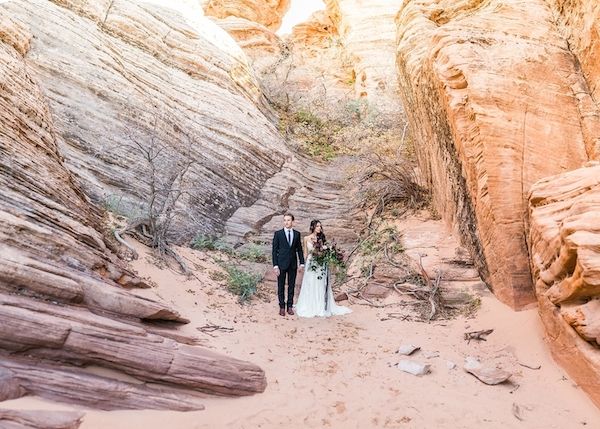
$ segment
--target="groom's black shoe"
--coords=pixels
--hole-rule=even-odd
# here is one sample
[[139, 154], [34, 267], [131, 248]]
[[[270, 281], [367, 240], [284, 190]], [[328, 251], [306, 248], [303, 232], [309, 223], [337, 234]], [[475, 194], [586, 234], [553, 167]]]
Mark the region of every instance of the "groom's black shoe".
[[285, 310], [284, 308], [280, 308], [279, 315], [281, 316], [285, 316]]
[[290, 315], [294, 315], [295, 314], [292, 308], [291, 307], [287, 309], [287, 313]]

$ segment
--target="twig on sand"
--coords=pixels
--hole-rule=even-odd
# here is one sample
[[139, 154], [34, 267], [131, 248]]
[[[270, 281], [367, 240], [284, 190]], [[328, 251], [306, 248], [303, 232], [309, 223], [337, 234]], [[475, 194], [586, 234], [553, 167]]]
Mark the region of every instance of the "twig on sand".
[[132, 252], [132, 258], [136, 261], [139, 257], [139, 255], [135, 248], [131, 245], [124, 239], [120, 236], [123, 234], [127, 231], [127, 226], [119, 230], [115, 229], [113, 233], [114, 236], [116, 240], [127, 248]]
[[220, 326], [221, 325], [210, 324], [206, 324], [206, 325], [199, 327], [195, 328], [201, 332], [209, 335], [213, 337], [212, 332], [233, 332], [234, 330], [233, 328]]
[[515, 403], [513, 403], [512, 406], [512, 412], [515, 417], [516, 418], [520, 421], [522, 421], [524, 420], [522, 416], [521, 415], [521, 411], [519, 406]]
[[489, 329], [487, 330], [483, 330], [467, 332], [464, 334], [464, 338], [469, 344], [472, 339], [483, 341], [486, 341], [486, 336], [490, 334], [495, 330], [493, 329]]
[[527, 368], [534, 370], [540, 370], [542, 365], [532, 366], [518, 362], [519, 365], [524, 367]]
[[427, 320], [429, 323], [434, 318], [438, 310], [438, 306], [440, 309], [444, 307], [443, 306], [439, 288], [442, 276], [442, 272], [441, 270], [437, 272], [435, 283], [433, 282], [424, 268], [422, 264], [422, 257], [420, 254], [418, 263], [421, 274], [426, 283], [428, 287], [428, 300], [431, 306], [431, 310]]
[[399, 313], [387, 313], [387, 317], [386, 318], [382, 318], [381, 321], [383, 321], [393, 319], [398, 319], [404, 321], [411, 321], [412, 319], [411, 315], [407, 314]]
[[436, 305], [436, 301], [439, 302], [440, 300], [439, 293], [439, 289], [441, 278], [441, 271], [438, 271], [435, 283], [433, 285], [431, 291], [429, 295], [429, 301], [431, 306], [431, 310], [430, 314], [428, 318], [428, 323], [432, 320], [435, 315], [437, 310]]

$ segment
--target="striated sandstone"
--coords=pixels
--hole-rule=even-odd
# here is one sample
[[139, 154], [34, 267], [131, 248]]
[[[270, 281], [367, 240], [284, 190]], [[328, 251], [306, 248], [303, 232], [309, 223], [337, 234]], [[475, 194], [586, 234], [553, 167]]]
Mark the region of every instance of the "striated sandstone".
[[254, 59], [270, 54], [279, 54], [282, 42], [278, 36], [272, 31], [266, 27], [258, 23], [239, 17], [230, 16], [222, 19], [215, 19], [215, 23], [229, 34], [248, 55]]
[[402, 0], [376, 0], [367, 2], [360, 0], [325, 0], [327, 11], [343, 41], [344, 47], [350, 58], [354, 71], [354, 88], [356, 97], [363, 97], [375, 105], [381, 110], [392, 110], [401, 111], [397, 96], [398, 86], [397, 75], [395, 66], [396, 46], [396, 27], [394, 19], [403, 2]]
[[[101, 211], [91, 203], [67, 167], [60, 149], [66, 146], [62, 136], [58, 133], [44, 91], [38, 86], [37, 69], [27, 62], [34, 54], [36, 39], [23, 23], [2, 14], [5, 25], [0, 35], [0, 188], [0, 331], [0, 346], [3, 386], [1, 396], [6, 399], [30, 392], [55, 399], [111, 409], [128, 408], [149, 408], [202, 409], [197, 397], [199, 391], [224, 395], [245, 395], [263, 391], [266, 385], [264, 372], [257, 366], [190, 345], [194, 340], [164, 334], [147, 321], [187, 322], [178, 312], [159, 300], [146, 298], [124, 289], [147, 286], [122, 265], [103, 242]], [[43, 366], [52, 360], [83, 366], [92, 364], [124, 372], [143, 380], [163, 384], [166, 390], [161, 391], [144, 384], [125, 386], [105, 377], [90, 378], [81, 368], [65, 371], [59, 366]], [[105, 399], [107, 392], [121, 389], [132, 397], [129, 401], [120, 401], [115, 397]], [[45, 383], [32, 376], [32, 367], [44, 367]], [[82, 390], [73, 387], [87, 385], [85, 400], [81, 395]], [[9, 363], [19, 359], [17, 366]], [[27, 361], [19, 361], [24, 354]]]
[[541, 178], [580, 167], [588, 158], [590, 137], [580, 124], [585, 116], [593, 125], [594, 118], [587, 116], [589, 96], [586, 83], [574, 57], [556, 25], [552, 11], [544, 1], [521, 2], [516, 0], [452, 1], [415, 0], [404, 2], [397, 17], [398, 35], [397, 62], [402, 96], [415, 140], [415, 148], [421, 169], [434, 192], [434, 203], [444, 219], [456, 225], [474, 258], [483, 277], [500, 299], [514, 308], [521, 308], [534, 300], [523, 219], [527, 212], [527, 194], [532, 184]]
[[547, 0], [555, 12], [555, 16], [564, 36], [569, 42], [569, 48], [576, 55], [586, 80], [589, 91], [581, 91], [574, 87], [575, 96], [580, 98], [586, 114], [582, 114], [582, 126], [588, 134], [588, 150], [590, 158], [600, 159], [600, 127], [598, 123], [600, 100], [600, 4], [594, 0], [573, 1], [569, 0]]
[[337, 28], [329, 15], [326, 11], [317, 11], [305, 22], [298, 24], [292, 28], [292, 33], [290, 39], [291, 43], [297, 45], [301, 45], [307, 50], [311, 49], [316, 50], [326, 49], [331, 47], [332, 40], [338, 36]]
[[276, 31], [280, 27], [283, 17], [290, 7], [290, 0], [247, 0], [243, 1], [235, 0], [209, 0], [203, 6], [206, 15], [221, 19], [231, 17], [243, 18], [251, 22], [260, 24], [272, 31]]
[[0, 410], [0, 424], [3, 429], [76, 429], [80, 427], [84, 414], [80, 412], [72, 411], [56, 411], [34, 410]]
[[118, 202], [119, 211], [133, 218], [149, 209], [151, 167], [139, 148], [161, 150], [161, 157], [157, 160], [159, 181], [169, 182], [169, 172], [188, 159], [192, 163], [186, 177], [186, 192], [179, 203], [172, 239], [186, 240], [198, 232], [214, 232], [222, 229], [224, 220], [240, 206], [251, 203], [257, 196], [264, 181], [280, 169], [288, 151], [270, 120], [272, 114], [244, 54], [229, 36], [206, 18], [188, 22], [174, 11], [143, 3], [119, 0], [104, 3], [81, 0], [59, 1], [34, 0], [29, 2], [11, 2], [0, 4], [0, 15], [25, 23], [32, 36], [31, 45], [25, 59], [29, 71], [39, 84], [51, 110], [66, 166], [75, 173], [94, 202]]
[[549, 336], [552, 353], [581, 387], [589, 394], [596, 404], [600, 406], [600, 220], [598, 214], [600, 207], [600, 164], [594, 162], [585, 167], [541, 180], [533, 186], [529, 198], [529, 221], [528, 238], [539, 311]]

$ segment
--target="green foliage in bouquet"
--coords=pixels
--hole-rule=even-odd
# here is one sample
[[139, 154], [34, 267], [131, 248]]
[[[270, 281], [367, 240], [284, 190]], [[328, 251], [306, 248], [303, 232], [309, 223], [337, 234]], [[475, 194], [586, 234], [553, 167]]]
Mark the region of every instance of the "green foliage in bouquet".
[[310, 270], [319, 272], [318, 279], [321, 279], [326, 273], [328, 268], [334, 268], [339, 272], [346, 272], [346, 266], [344, 254], [342, 250], [338, 248], [334, 240], [330, 243], [317, 240], [314, 246], [310, 268]]

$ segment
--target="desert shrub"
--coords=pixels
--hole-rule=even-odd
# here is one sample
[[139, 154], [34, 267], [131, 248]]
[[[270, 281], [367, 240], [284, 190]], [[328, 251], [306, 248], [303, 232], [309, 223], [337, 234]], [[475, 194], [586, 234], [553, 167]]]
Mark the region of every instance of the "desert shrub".
[[231, 245], [226, 242], [221, 238], [213, 235], [198, 233], [192, 241], [191, 243], [191, 247], [196, 250], [200, 250], [219, 251], [225, 253], [229, 255], [234, 255], [235, 251]]
[[263, 247], [254, 243], [250, 243], [245, 245], [241, 248], [237, 250], [236, 255], [240, 258], [252, 262], [264, 263], [267, 262], [268, 256]]
[[251, 272], [245, 271], [233, 265], [226, 265], [225, 269], [228, 275], [228, 290], [239, 297], [240, 304], [248, 302], [257, 291], [257, 286], [261, 279], [261, 275]]

